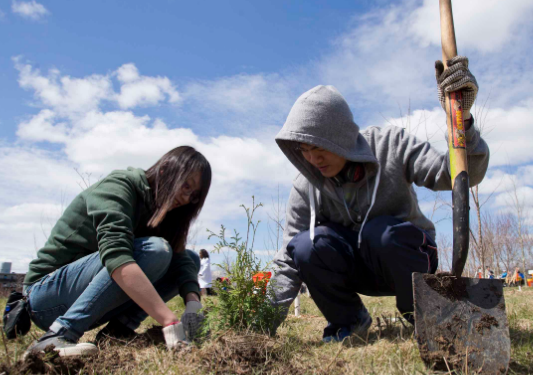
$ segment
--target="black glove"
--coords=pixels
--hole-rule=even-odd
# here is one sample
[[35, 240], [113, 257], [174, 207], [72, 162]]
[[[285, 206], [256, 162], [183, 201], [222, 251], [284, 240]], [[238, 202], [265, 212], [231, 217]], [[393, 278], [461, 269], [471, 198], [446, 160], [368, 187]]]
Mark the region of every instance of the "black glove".
[[438, 98], [443, 109], [445, 109], [445, 93], [461, 90], [463, 94], [463, 104], [462, 102], [463, 111], [470, 111], [476, 98], [479, 87], [475, 78], [468, 69], [468, 58], [464, 56], [457, 56], [447, 61], [447, 69], [444, 69], [443, 63], [439, 60], [435, 62], [435, 69], [438, 88]]

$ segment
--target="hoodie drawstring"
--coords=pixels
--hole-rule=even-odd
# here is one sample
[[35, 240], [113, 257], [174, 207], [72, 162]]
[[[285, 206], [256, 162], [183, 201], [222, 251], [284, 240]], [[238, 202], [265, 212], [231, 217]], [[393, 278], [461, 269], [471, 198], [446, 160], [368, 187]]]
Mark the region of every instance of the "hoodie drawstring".
[[378, 188], [380, 180], [381, 168], [380, 164], [378, 164], [378, 170], [374, 187], [370, 206], [366, 214], [360, 229], [358, 237], [358, 249], [361, 246], [363, 229], [366, 222], [375, 202]]
[[[358, 247], [359, 249], [362, 241], [362, 234], [365, 223], [366, 224], [369, 215], [374, 205], [376, 198], [380, 180], [381, 167], [378, 163], [378, 169], [377, 173], [370, 206], [361, 225], [358, 237]], [[313, 185], [309, 182], [309, 189], [310, 209], [311, 213], [310, 228], [310, 238], [312, 242], [314, 240], [316, 215], [315, 202], [315, 189]], [[343, 196], [343, 200], [346, 211], [352, 223], [356, 224], [351, 217], [346, 201]], [[368, 192], [368, 183], [367, 181], [367, 194]]]
[[315, 207], [315, 200], [314, 187], [310, 182], [309, 185], [309, 190], [310, 208], [311, 212], [310, 233], [310, 238], [313, 243], [314, 237], [314, 233], [316, 216]]

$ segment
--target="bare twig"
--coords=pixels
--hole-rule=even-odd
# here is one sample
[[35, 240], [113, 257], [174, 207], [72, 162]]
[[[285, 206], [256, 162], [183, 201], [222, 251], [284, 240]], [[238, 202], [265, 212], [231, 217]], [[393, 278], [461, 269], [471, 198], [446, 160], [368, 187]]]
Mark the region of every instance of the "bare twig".
[[329, 368], [337, 358], [341, 352], [344, 348], [344, 347], [342, 344], [341, 346], [337, 353], [336, 354], [326, 367], [324, 371], [324, 372], [328, 373], [327, 372]]
[[3, 326], [1, 330], [2, 332], [2, 336], [3, 344], [5, 349], [6, 355], [6, 359], [9, 367], [11, 364], [10, 365], [10, 360], [9, 353], [7, 347], [5, 334], [3, 328]]
[[445, 362], [446, 366], [448, 370], [448, 372], [450, 375], [452, 374], [449, 366], [445, 357], [444, 355], [443, 358]]

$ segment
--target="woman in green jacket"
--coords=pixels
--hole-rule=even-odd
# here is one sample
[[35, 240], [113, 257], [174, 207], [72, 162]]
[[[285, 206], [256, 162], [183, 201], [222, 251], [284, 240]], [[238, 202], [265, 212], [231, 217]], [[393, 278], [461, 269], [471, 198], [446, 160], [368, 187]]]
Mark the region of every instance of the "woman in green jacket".
[[[97, 352], [96, 346], [89, 343], [78, 344], [78, 340], [86, 331], [110, 322], [97, 336], [97, 340], [107, 335], [124, 337], [136, 335], [134, 331], [148, 315], [162, 325], [167, 347], [172, 348], [180, 341], [192, 341], [203, 316], [197, 312], [201, 307], [197, 278], [199, 266], [196, 254], [185, 250], [187, 236], [191, 223], [198, 215], [205, 201], [211, 183], [211, 168], [206, 158], [192, 147], [182, 146], [172, 150], [146, 171], [133, 168], [113, 172], [78, 195], [67, 208], [54, 227], [47, 242], [30, 264], [24, 283], [24, 292], [28, 299], [32, 321], [46, 333], [29, 347], [27, 352], [40, 351], [52, 344], [63, 357]], [[179, 294], [186, 301], [186, 310], [180, 321], [164, 303]]]

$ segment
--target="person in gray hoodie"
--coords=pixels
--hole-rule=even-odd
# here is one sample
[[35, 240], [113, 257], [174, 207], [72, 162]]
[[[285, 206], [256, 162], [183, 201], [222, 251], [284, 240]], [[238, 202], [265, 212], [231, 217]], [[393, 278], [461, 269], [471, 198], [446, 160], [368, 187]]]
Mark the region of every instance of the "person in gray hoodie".
[[[293, 106], [283, 127], [276, 137], [278, 146], [300, 173], [294, 180], [287, 207], [283, 246], [276, 254], [274, 262], [278, 267], [272, 280], [277, 287], [274, 303], [284, 308], [285, 314], [299, 291], [302, 281], [306, 283], [315, 302], [328, 321], [323, 336], [324, 342], [339, 341], [352, 334], [364, 334], [372, 321], [359, 295], [378, 296], [396, 296], [397, 308], [409, 322], [414, 323], [411, 272], [436, 273], [438, 262], [434, 224], [421, 212], [413, 185], [422, 186], [434, 191], [451, 190], [449, 155], [438, 151], [429, 142], [418, 139], [402, 128], [394, 126], [368, 128], [361, 132], [344, 98], [333, 86], [317, 86], [301, 95]], [[462, 90], [470, 183], [473, 187], [481, 182], [488, 167], [489, 149], [473, 124], [474, 120], [470, 113], [478, 88], [476, 80], [468, 69], [468, 59], [460, 56], [449, 61], [447, 70], [439, 60], [436, 64], [436, 71], [439, 99], [444, 109], [444, 92]]]

